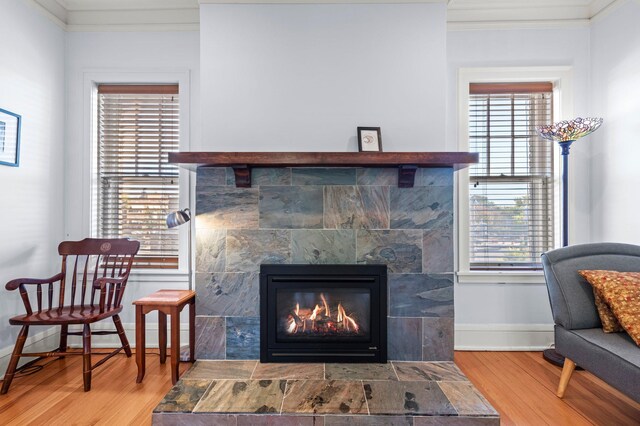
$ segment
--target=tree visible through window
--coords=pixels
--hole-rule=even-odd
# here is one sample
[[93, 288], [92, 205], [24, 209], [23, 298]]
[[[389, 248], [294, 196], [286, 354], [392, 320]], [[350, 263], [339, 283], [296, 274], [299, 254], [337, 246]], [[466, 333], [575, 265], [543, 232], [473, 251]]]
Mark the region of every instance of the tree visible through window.
[[128, 237], [140, 241], [141, 247], [135, 263], [135, 267], [152, 268], [178, 268], [178, 229], [167, 229], [165, 221], [167, 213], [178, 209], [179, 195], [179, 173], [176, 166], [168, 163], [168, 153], [179, 149], [179, 102], [177, 85], [98, 85], [98, 140], [96, 212], [96, 234], [102, 238], [117, 238]]
[[469, 236], [470, 246], [469, 261], [471, 269], [536, 269], [540, 267], [540, 254], [552, 248], [554, 243], [554, 207], [553, 145], [536, 134], [536, 127], [552, 122], [552, 83], [471, 83], [469, 89], [469, 145], [470, 151], [479, 153], [479, 162], [470, 168], [469, 197]]

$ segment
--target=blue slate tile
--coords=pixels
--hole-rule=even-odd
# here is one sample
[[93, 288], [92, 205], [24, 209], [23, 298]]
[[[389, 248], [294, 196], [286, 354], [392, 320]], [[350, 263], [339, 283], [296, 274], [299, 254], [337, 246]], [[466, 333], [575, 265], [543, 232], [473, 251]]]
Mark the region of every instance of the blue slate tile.
[[390, 216], [392, 229], [434, 229], [444, 226], [453, 226], [453, 195], [450, 187], [433, 186], [431, 187], [397, 188], [398, 187], [390, 187]]
[[454, 352], [454, 317], [443, 317], [441, 318], [423, 318], [423, 361], [452, 361]]
[[423, 272], [428, 273], [449, 273], [454, 271], [453, 234], [452, 226], [444, 225], [435, 229], [424, 230], [423, 241]]
[[223, 186], [210, 188], [197, 194], [196, 203], [196, 229], [205, 228], [251, 229], [258, 227], [258, 188], [238, 188]]
[[422, 359], [422, 339], [423, 329], [422, 318], [408, 318], [388, 317], [387, 321], [388, 337], [388, 357], [390, 360], [411, 361], [418, 361]]
[[398, 273], [418, 273], [422, 272], [422, 232], [418, 230], [359, 230], [356, 237], [357, 241], [357, 262], [367, 264], [387, 264], [389, 272]]
[[291, 254], [290, 247], [290, 231], [280, 230], [229, 230], [227, 233], [227, 239], [226, 243], [227, 249], [227, 262], [226, 264], [227, 272], [253, 272], [258, 271], [261, 263], [274, 264], [290, 263]]
[[198, 167], [196, 171], [196, 192], [202, 192], [213, 186], [222, 186], [226, 185], [226, 169], [218, 167]]
[[353, 264], [356, 260], [356, 251], [355, 230], [292, 230], [292, 263], [311, 264]]
[[312, 229], [323, 228], [323, 191], [321, 186], [265, 186], [260, 188], [259, 207], [260, 221], [260, 229]]
[[356, 168], [292, 168], [292, 181], [293, 185], [356, 185]]
[[389, 229], [389, 188], [381, 186], [324, 186], [324, 228], [329, 229]]
[[195, 321], [196, 334], [195, 355], [196, 359], [225, 359], [225, 339], [226, 333], [225, 318], [220, 317], [204, 316], [197, 315]]
[[259, 358], [259, 337], [260, 320], [256, 317], [228, 317], [226, 320], [227, 329], [226, 330], [226, 359], [255, 359]]
[[226, 231], [223, 229], [211, 229], [201, 228], [196, 234], [196, 259], [195, 264], [196, 272], [223, 272], [225, 269], [226, 255]]
[[398, 182], [398, 170], [395, 168], [359, 168], [357, 171], [357, 185], [374, 186], [397, 186]]
[[259, 276], [257, 272], [252, 273], [196, 273], [195, 287], [198, 296], [196, 300], [196, 312], [200, 315], [229, 316], [259, 316]]
[[389, 308], [390, 316], [399, 317], [453, 317], [453, 274], [441, 275], [413, 274], [389, 274]]

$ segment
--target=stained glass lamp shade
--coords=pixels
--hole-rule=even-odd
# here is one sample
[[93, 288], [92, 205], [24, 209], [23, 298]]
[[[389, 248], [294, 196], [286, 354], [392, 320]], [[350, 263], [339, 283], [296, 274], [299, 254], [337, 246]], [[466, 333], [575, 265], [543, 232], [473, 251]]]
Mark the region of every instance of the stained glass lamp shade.
[[574, 141], [589, 134], [598, 129], [603, 122], [603, 118], [577, 118], [567, 121], [562, 121], [549, 125], [542, 126], [537, 129], [541, 137], [545, 139], [561, 142]]

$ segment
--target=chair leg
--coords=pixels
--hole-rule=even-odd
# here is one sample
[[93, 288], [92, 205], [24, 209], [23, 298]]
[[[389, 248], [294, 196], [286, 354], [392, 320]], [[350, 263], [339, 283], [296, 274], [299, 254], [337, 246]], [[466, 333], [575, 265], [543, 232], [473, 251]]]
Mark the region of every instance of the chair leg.
[[573, 361], [568, 358], [565, 358], [563, 369], [561, 375], [560, 381], [557, 392], [557, 396], [560, 398], [563, 398], [565, 392], [573, 372], [574, 372], [576, 365]]
[[[59, 351], [62, 352], [66, 352], [67, 350], [67, 343], [68, 329], [68, 325], [64, 324], [66, 325], [61, 325], [60, 343], [59, 347]], [[64, 356], [59, 357], [64, 359]]]
[[125, 352], [127, 357], [132, 357], [132, 352], [127, 338], [119, 316], [120, 315], [114, 315], [113, 318], [114, 323], [123, 348]]
[[29, 326], [24, 325], [17, 337], [16, 343], [5, 374], [2, 387], [0, 391], [0, 394], [6, 394], [14, 377], [18, 362], [21, 356], [23, 348], [25, 344], [27, 338]]
[[86, 392], [91, 389], [91, 330], [89, 324], [84, 324], [83, 333], [83, 375], [84, 391]]

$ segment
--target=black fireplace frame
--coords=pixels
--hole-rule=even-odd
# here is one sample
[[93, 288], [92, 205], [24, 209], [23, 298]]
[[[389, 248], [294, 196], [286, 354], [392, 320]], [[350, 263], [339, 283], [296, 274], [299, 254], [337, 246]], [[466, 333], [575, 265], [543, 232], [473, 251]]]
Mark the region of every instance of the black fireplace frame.
[[[385, 363], [387, 359], [387, 265], [334, 265], [262, 264], [260, 270], [260, 359], [261, 363], [276, 362], [339, 362], [362, 363]], [[298, 288], [336, 287], [363, 288], [370, 290], [371, 299], [370, 318], [370, 340], [366, 342], [324, 342], [320, 343], [302, 342], [278, 342], [276, 335], [276, 323], [277, 319], [275, 295], [278, 288], [292, 288], [293, 283]]]

